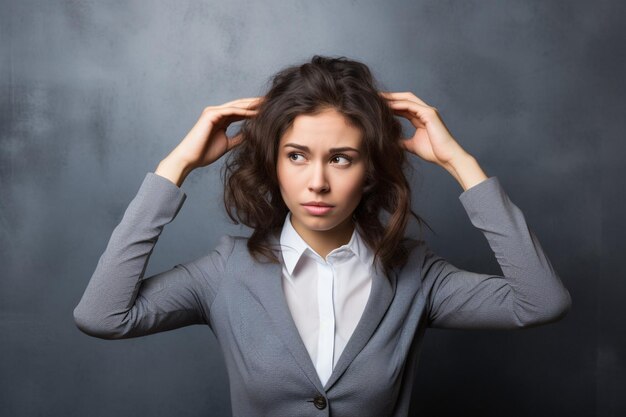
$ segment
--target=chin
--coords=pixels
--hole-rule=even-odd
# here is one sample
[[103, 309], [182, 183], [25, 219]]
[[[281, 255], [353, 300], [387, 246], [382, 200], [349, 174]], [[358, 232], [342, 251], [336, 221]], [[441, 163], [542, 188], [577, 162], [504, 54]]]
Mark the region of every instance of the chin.
[[344, 223], [345, 219], [341, 220], [337, 220], [336, 216], [330, 217], [316, 216], [308, 215], [304, 218], [299, 218], [300, 223], [304, 224], [308, 229], [321, 232], [324, 231], [329, 231], [334, 229], [340, 226]]

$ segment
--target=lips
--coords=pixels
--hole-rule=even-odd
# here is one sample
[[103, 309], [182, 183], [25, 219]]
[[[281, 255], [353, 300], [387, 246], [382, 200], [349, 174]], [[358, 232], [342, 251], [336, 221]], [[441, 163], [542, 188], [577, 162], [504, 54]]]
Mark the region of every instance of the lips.
[[334, 206], [323, 202], [321, 202], [309, 201], [311, 202], [303, 203], [303, 205], [308, 206], [327, 207], [332, 207]]
[[305, 210], [311, 215], [318, 216], [322, 216], [332, 211], [333, 206], [324, 205], [326, 206], [312, 205], [305, 205], [307, 204], [303, 205], [304, 209]]

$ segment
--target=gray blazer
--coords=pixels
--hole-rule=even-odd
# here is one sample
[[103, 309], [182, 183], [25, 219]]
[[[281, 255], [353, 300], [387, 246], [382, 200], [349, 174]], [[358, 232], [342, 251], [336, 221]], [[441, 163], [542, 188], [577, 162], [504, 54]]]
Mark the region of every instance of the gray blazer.
[[[223, 235], [214, 249], [198, 259], [175, 265], [172, 269], [144, 278], [144, 271], [163, 227], [175, 218], [186, 198], [184, 191], [166, 178], [149, 172], [114, 230], [80, 301], [74, 310], [75, 323], [82, 332], [95, 337], [109, 339], [132, 338], [196, 324], [208, 324], [222, 349], [229, 377], [232, 411], [234, 416], [357, 416], [362, 417], [407, 416], [423, 335], [427, 327], [458, 329], [515, 329], [532, 327], [559, 320], [571, 309], [571, 298], [518, 207], [512, 203], [496, 177], [491, 177], [460, 194], [459, 198], [472, 224], [484, 234], [503, 272], [503, 276], [476, 273], [459, 269], [431, 251], [423, 240], [412, 248], [408, 263], [385, 278], [375, 279], [363, 315], [325, 386], [321, 383], [292, 318], [281, 285], [281, 265], [255, 262], [246, 249], [247, 237]], [[273, 237], [273, 244], [279, 244], [278, 234]]]

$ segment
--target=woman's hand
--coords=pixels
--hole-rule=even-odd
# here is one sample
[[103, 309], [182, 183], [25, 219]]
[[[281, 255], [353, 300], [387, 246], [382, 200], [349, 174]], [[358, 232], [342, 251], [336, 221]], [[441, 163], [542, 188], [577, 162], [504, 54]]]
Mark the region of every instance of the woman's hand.
[[203, 109], [200, 118], [185, 137], [169, 155], [160, 162], [154, 173], [168, 179], [175, 184], [180, 187], [188, 174], [196, 168], [206, 166], [217, 160], [227, 152], [240, 144], [242, 139], [240, 133], [231, 138], [227, 137], [226, 130], [232, 122], [255, 116], [258, 112], [257, 108], [263, 97], [247, 98], [231, 101], [219, 106], [209, 106]]
[[240, 133], [228, 139], [226, 132], [229, 125], [233, 122], [256, 116], [258, 106], [264, 97], [238, 99], [216, 106], [209, 106], [203, 109], [199, 119], [186, 136], [166, 158], [170, 161], [174, 160], [177, 164], [185, 166], [188, 172], [196, 168], [207, 166], [220, 158], [227, 152], [240, 144], [242, 139]]
[[466, 151], [457, 143], [448, 130], [435, 107], [430, 106], [410, 92], [379, 92], [381, 96], [387, 99], [390, 106], [396, 114], [406, 118], [417, 128], [412, 138], [402, 138], [399, 142], [403, 148], [427, 161], [443, 167], [448, 167], [452, 161], [466, 155]]
[[408, 119], [417, 128], [413, 137], [407, 139], [401, 138], [400, 143], [403, 148], [427, 161], [437, 164], [447, 170], [459, 183], [465, 191], [488, 178], [474, 157], [467, 153], [454, 139], [440, 117], [436, 108], [430, 106], [410, 92], [397, 93], [389, 92], [380, 92], [379, 94], [388, 100], [389, 105], [395, 113]]

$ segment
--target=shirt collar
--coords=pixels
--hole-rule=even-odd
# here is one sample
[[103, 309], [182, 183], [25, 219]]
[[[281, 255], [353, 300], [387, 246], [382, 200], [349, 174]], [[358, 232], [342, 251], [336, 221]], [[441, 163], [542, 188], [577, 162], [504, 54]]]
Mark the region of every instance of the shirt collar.
[[[291, 222], [291, 212], [288, 212], [283, 225], [280, 238], [280, 244], [285, 265], [291, 276], [295, 267], [303, 255], [309, 256], [319, 262], [325, 263], [325, 260], [306, 243], [294, 228]], [[350, 240], [348, 243], [331, 251], [329, 255], [338, 252], [348, 251], [353, 254], [367, 266], [371, 266], [373, 259], [373, 253], [362, 238], [359, 231], [358, 225], [356, 225]]]

